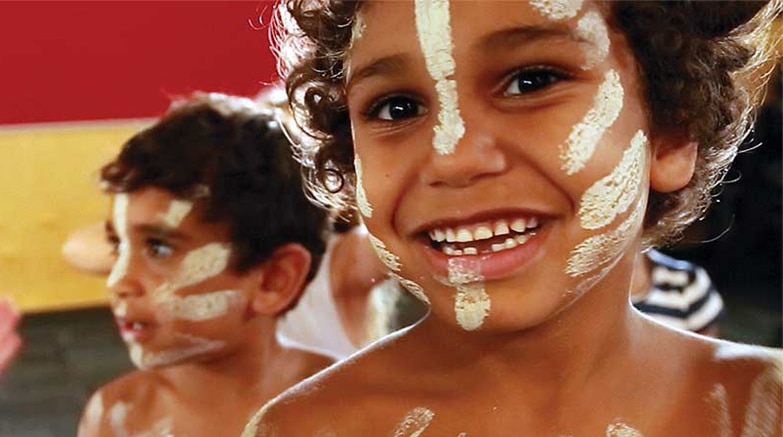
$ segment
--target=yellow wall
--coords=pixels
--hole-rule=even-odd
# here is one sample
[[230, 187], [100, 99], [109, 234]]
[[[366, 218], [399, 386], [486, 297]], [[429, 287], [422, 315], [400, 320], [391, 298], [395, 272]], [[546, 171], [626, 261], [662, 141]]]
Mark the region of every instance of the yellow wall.
[[11, 127], [0, 130], [0, 295], [10, 294], [22, 311], [29, 312], [97, 305], [107, 302], [103, 278], [78, 272], [67, 265], [60, 255], [62, 243], [72, 230], [105, 219], [108, 212], [108, 198], [99, 191], [97, 181], [97, 169], [105, 162], [111, 159], [129, 137], [148, 124], [148, 121], [119, 121], [113, 122], [60, 124], [37, 127]]

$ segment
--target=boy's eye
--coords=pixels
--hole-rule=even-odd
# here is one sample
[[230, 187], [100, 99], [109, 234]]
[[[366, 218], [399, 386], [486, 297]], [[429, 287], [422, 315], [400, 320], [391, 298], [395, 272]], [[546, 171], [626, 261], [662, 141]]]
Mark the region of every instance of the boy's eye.
[[550, 69], [538, 68], [532, 68], [530, 69], [522, 70], [515, 73], [511, 76], [510, 82], [503, 93], [506, 96], [512, 96], [536, 92], [546, 88], [553, 84], [565, 79], [564, 74]]
[[154, 258], [165, 258], [170, 257], [173, 253], [174, 249], [166, 242], [160, 239], [151, 238], [146, 241], [146, 250], [149, 255]]
[[424, 107], [415, 100], [404, 96], [394, 96], [382, 100], [372, 107], [368, 114], [372, 118], [389, 121], [403, 120], [421, 115], [425, 113]]

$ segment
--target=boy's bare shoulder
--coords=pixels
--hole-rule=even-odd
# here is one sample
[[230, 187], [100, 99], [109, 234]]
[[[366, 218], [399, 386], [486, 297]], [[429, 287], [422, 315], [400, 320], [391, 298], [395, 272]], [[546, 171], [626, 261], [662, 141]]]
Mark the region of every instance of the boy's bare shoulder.
[[121, 404], [133, 404], [139, 402], [146, 402], [155, 392], [158, 378], [154, 373], [136, 370], [113, 380], [100, 388], [92, 394], [83, 411], [79, 426], [78, 437], [96, 437], [110, 434], [108, 416], [114, 406]]
[[354, 356], [296, 385], [265, 405], [247, 426], [242, 437], [315, 436], [331, 436], [376, 435], [389, 432], [394, 427], [394, 418], [403, 414], [398, 411], [402, 408], [395, 400], [400, 399], [405, 392], [411, 392], [414, 387], [396, 376], [399, 369], [395, 369], [395, 358], [387, 351], [394, 346], [394, 339], [378, 343]]

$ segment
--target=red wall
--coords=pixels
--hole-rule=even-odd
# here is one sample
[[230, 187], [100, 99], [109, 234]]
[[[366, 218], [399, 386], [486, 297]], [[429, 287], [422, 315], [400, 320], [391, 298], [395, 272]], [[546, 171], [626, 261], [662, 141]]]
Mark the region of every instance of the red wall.
[[268, 1], [240, 2], [0, 2], [0, 124], [147, 117], [159, 115], [168, 105], [168, 96], [188, 93], [195, 90], [219, 91], [245, 95], [255, 94], [262, 85], [274, 80], [274, 64], [268, 42], [268, 27], [259, 25], [259, 17], [268, 24], [272, 4]]

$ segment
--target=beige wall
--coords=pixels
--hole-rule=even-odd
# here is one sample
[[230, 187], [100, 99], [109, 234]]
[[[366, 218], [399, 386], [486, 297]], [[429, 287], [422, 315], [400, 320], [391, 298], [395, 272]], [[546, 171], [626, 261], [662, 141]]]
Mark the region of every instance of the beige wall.
[[0, 129], [0, 295], [11, 295], [22, 310], [28, 312], [98, 305], [106, 302], [104, 278], [83, 274], [69, 267], [60, 256], [62, 243], [72, 230], [105, 219], [108, 212], [108, 198], [99, 191], [97, 181], [97, 169], [117, 152], [124, 141], [149, 122], [143, 121], [117, 121], [111, 122], [62, 124], [26, 127], [12, 127]]

